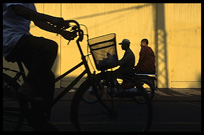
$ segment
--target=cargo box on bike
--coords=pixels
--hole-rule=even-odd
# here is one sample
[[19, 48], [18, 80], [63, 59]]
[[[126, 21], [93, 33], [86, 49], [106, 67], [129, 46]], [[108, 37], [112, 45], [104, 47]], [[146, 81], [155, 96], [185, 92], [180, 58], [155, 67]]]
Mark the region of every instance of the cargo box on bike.
[[116, 34], [114, 33], [110, 33], [112, 34], [109, 34], [93, 38], [88, 40], [88, 42], [91, 52], [92, 55], [97, 69], [100, 70], [105, 70], [118, 66], [118, 59], [116, 45]]

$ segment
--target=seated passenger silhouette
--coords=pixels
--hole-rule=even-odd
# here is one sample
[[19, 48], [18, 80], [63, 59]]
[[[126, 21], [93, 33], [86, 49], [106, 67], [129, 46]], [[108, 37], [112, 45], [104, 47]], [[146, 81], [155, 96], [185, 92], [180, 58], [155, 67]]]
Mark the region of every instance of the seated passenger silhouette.
[[135, 67], [135, 72], [138, 73], [144, 73], [155, 74], [155, 56], [153, 51], [148, 45], [148, 39], [142, 39], [141, 42], [141, 49], [139, 55], [139, 60], [136, 66]]

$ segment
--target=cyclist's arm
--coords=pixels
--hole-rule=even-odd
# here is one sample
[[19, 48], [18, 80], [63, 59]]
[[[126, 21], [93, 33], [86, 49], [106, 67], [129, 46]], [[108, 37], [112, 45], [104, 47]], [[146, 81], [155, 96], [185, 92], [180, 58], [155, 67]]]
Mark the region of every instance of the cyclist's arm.
[[64, 24], [64, 19], [59, 17], [55, 17], [48, 15], [40, 13], [28, 8], [21, 5], [11, 5], [12, 8], [15, 12], [18, 15], [25, 18], [26, 19], [31, 20], [33, 21], [35, 25], [44, 30], [55, 33], [60, 34], [65, 38], [65, 39], [70, 40], [74, 39], [76, 36], [76, 34], [68, 31], [63, 31], [65, 30], [60, 29]]
[[12, 9], [14, 10], [16, 14], [30, 20], [35, 21], [42, 21], [49, 22], [55, 25], [60, 25], [61, 22], [61, 26], [64, 21], [64, 19], [60, 17], [55, 17], [48, 15], [37, 12], [22, 5], [11, 5]]
[[64, 19], [62, 18], [55, 17], [40, 13], [37, 12], [33, 10], [28, 8], [21, 5], [11, 5], [12, 9], [14, 10], [16, 14], [26, 19], [33, 21], [35, 25], [42, 29], [47, 31], [56, 33], [61, 34], [61, 33], [63, 31], [58, 28], [54, 27], [54, 25], [56, 25], [60, 27], [61, 27], [64, 21]]
[[70, 40], [72, 40], [77, 36], [75, 32], [71, 32], [57, 28], [56, 28], [52, 25], [46, 22], [40, 21], [35, 21], [35, 23], [34, 21], [35, 25], [42, 29], [47, 31], [56, 33], [62, 35], [65, 39]]
[[128, 53], [126, 52], [121, 60], [119, 60], [119, 65], [121, 66], [125, 66], [132, 58], [132, 56]]

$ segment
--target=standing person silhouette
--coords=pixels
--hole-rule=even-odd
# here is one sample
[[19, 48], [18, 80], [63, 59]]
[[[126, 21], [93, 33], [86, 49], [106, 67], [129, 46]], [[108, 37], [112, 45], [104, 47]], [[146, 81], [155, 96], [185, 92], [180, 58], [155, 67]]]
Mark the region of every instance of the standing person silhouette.
[[63, 26], [64, 20], [63, 18], [50, 16], [45, 14], [39, 13], [36, 10], [34, 3], [4, 3], [3, 6], [3, 55], [7, 61], [16, 62], [22, 62], [28, 70], [26, 81], [22, 85], [19, 90], [19, 96], [25, 99], [31, 99], [37, 96], [42, 97], [45, 105], [43, 110], [37, 109], [33, 109], [28, 120], [33, 128], [37, 131], [57, 130], [52, 124], [48, 122], [50, 116], [51, 106], [53, 99], [55, 83], [55, 77], [51, 69], [56, 58], [58, 50], [58, 46], [56, 42], [42, 37], [37, 37], [30, 34], [30, 22], [33, 21], [35, 25], [44, 30], [55, 33], [60, 34], [66, 39], [70, 40], [77, 36], [67, 31], [62, 30], [61, 27]]

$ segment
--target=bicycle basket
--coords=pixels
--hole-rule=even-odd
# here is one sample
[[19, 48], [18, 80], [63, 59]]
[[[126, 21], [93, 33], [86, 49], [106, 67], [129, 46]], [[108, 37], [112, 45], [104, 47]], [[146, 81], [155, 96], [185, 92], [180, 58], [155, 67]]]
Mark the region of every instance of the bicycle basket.
[[118, 64], [118, 59], [116, 45], [116, 34], [114, 33], [110, 33], [112, 34], [109, 34], [97, 37], [88, 40], [89, 44], [89, 45], [91, 52], [92, 55], [97, 69], [100, 70], [104, 70], [112, 68], [117, 66]]

